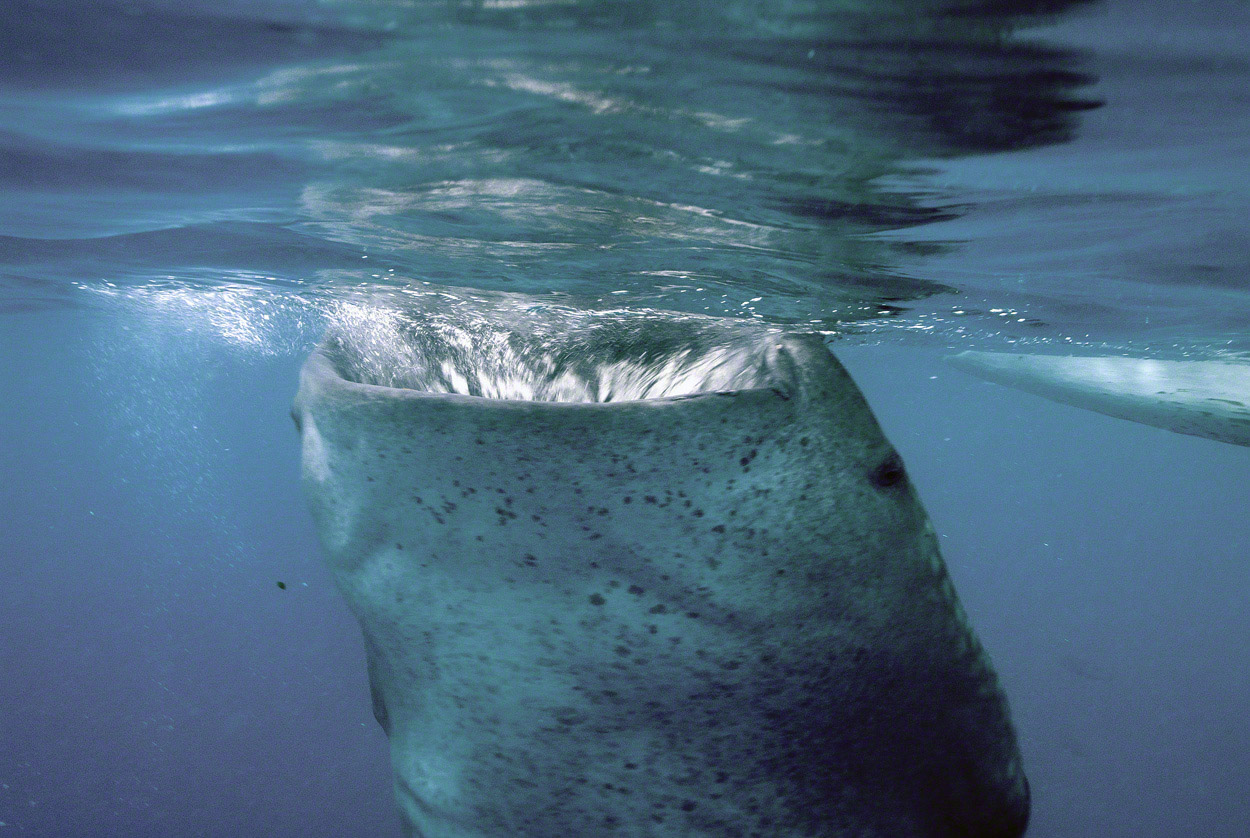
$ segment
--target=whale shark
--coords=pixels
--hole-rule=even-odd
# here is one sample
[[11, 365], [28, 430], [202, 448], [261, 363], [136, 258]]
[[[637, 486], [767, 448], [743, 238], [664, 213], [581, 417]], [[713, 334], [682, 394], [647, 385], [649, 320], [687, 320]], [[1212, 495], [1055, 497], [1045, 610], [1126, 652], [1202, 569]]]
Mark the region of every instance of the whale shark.
[[1017, 354], [968, 350], [946, 358], [948, 363], [966, 373], [1063, 403], [1122, 419], [1175, 432], [1250, 447], [1250, 364], [1219, 360], [1165, 360], [1112, 356], [1073, 356]]
[[361, 307], [336, 321], [303, 366], [292, 413], [302, 440], [302, 482], [329, 565], [363, 632], [374, 713], [389, 739], [396, 798], [406, 835], [433, 838], [524, 836], [1012, 837], [1026, 831], [1030, 797], [1005, 694], [961, 607], [918, 494], [854, 382], [818, 336], [711, 318], [646, 311], [586, 311], [501, 297], [484, 304], [449, 298]]

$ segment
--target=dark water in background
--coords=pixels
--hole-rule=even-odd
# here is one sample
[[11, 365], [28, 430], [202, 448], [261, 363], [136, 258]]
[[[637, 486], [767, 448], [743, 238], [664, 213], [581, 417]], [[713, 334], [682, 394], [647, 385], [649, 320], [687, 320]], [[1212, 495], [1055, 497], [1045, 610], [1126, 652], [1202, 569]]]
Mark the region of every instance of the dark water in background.
[[0, 835], [394, 836], [386, 742], [371, 718], [358, 632], [323, 571], [296, 480], [298, 447], [286, 414], [299, 363], [326, 323], [382, 289], [474, 288], [554, 295], [583, 307], [644, 306], [796, 324], [827, 331], [905, 458], [940, 534], [953, 577], [1011, 697], [1034, 794], [1034, 836], [1241, 836], [1250, 831], [1250, 519], [1250, 451], [1081, 412], [966, 377], [940, 362], [948, 349], [1032, 346], [1207, 359], [1244, 357], [1250, 346], [1250, 7], [1245, 2], [648, 2], [9, 2], [0, 7], [0, 766]]

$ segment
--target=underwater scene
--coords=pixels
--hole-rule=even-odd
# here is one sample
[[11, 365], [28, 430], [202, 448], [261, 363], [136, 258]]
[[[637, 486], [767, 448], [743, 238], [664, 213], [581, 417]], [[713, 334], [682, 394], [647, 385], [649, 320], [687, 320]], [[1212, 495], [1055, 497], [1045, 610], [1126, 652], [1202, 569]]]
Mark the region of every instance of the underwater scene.
[[773, 837], [1250, 836], [1250, 2], [1212, 0], [5, 0], [0, 22], [0, 836]]

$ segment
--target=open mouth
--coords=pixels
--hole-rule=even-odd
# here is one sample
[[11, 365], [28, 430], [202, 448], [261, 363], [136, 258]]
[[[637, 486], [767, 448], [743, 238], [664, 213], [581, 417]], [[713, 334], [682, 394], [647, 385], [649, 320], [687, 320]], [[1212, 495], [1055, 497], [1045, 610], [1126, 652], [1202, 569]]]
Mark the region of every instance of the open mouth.
[[447, 306], [418, 301], [410, 305], [344, 307], [329, 331], [322, 350], [345, 380], [361, 384], [436, 394], [456, 394], [489, 399], [540, 402], [601, 403], [672, 398], [708, 393], [762, 389], [784, 389], [790, 377], [778, 362], [777, 346], [780, 330], [759, 325], [679, 314], [643, 311], [583, 311], [554, 306]]

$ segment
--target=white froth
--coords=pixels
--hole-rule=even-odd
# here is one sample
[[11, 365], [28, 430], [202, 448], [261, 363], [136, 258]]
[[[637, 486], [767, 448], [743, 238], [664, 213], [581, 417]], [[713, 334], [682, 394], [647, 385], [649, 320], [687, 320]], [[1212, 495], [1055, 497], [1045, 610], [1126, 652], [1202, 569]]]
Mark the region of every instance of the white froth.
[[777, 331], [752, 327], [728, 329], [693, 318], [684, 320], [638, 312], [573, 312], [560, 309], [490, 312], [455, 307], [405, 309], [346, 303], [334, 314], [330, 341], [340, 373], [351, 380], [376, 386], [507, 400], [566, 402], [609, 402], [653, 399], [765, 387], [776, 377], [770, 358]]

